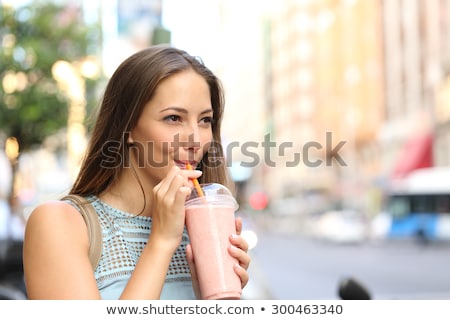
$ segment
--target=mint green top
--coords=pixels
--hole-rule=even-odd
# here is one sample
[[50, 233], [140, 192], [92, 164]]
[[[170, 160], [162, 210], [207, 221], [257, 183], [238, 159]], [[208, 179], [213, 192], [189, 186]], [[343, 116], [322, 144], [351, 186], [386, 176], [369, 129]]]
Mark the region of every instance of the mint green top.
[[[118, 299], [123, 291], [148, 240], [151, 230], [152, 218], [144, 216], [136, 216], [117, 209], [105, 203], [95, 196], [91, 196], [86, 199], [90, 200], [98, 215], [103, 235], [103, 241], [102, 254], [98, 265], [95, 271], [95, 276], [100, 293], [103, 299]], [[181, 244], [177, 249], [172, 258], [166, 277], [164, 286], [161, 295], [161, 299], [171, 299], [176, 300], [195, 299], [188, 265], [185, 252], [186, 246], [189, 242], [188, 236], [186, 230], [183, 233]]]

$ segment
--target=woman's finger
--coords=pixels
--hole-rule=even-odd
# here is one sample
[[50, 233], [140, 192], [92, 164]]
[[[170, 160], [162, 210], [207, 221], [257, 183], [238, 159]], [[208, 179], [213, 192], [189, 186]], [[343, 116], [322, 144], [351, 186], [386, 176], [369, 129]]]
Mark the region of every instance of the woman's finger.
[[241, 281], [241, 287], [243, 288], [247, 285], [249, 278], [249, 276], [246, 270], [238, 264], [235, 264], [234, 266], [234, 270], [239, 277]]
[[196, 271], [194, 258], [191, 244], [187, 244], [186, 249], [186, 256], [191, 275], [192, 282], [195, 295], [196, 295], [197, 299], [200, 299], [201, 297], [198, 279]]
[[236, 234], [239, 235], [240, 235], [242, 231], [243, 221], [242, 223], [242, 218], [240, 217], [236, 217], [235, 221], [236, 227]]
[[230, 239], [230, 243], [246, 252], [248, 251], [249, 247], [248, 243], [247, 242], [241, 235], [237, 234], [232, 234], [234, 235], [231, 235], [229, 239]]
[[233, 245], [230, 245], [228, 249], [228, 251], [232, 257], [236, 258], [238, 261], [240, 266], [247, 270], [250, 264], [251, 259], [249, 255], [246, 252], [239, 248]]

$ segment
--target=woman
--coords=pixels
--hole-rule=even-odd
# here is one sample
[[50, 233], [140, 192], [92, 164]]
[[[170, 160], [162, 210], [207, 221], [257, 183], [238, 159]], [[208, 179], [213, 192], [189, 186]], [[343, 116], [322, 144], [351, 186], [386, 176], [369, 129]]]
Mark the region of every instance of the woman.
[[[185, 52], [166, 45], [157, 45], [134, 54], [120, 65], [108, 83], [86, 156], [70, 193], [84, 196], [96, 209], [102, 227], [103, 241], [102, 257], [94, 273], [88, 257], [89, 240], [84, 219], [71, 203], [63, 201], [51, 201], [40, 205], [32, 213], [27, 224], [24, 247], [24, 269], [29, 299], [188, 299], [200, 297], [192, 252], [184, 225], [185, 218], [184, 203], [191, 191], [191, 179], [198, 178], [201, 183], [212, 182], [227, 184], [226, 169], [220, 144], [220, 128], [224, 105], [222, 88], [219, 81], [203, 63]], [[237, 234], [230, 236], [229, 253], [240, 261], [234, 268], [244, 287], [248, 281], [247, 269], [250, 261], [247, 242], [239, 235], [243, 224], [238, 217], [236, 223]], [[188, 163], [198, 170], [185, 170]]]

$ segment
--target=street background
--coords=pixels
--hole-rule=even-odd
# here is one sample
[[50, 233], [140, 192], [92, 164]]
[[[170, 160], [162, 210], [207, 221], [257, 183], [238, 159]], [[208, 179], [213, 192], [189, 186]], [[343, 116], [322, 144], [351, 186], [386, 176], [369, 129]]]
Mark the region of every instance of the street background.
[[[225, 91], [226, 108], [222, 133], [230, 173], [237, 187], [237, 196], [253, 261], [249, 271], [252, 278], [243, 295], [249, 299], [336, 299], [340, 280], [350, 277], [358, 280], [375, 299], [448, 299], [450, 291], [450, 278], [446, 269], [449, 264], [450, 208], [450, 0], [71, 0], [64, 1], [0, 0], [0, 199], [0, 242], [12, 239], [20, 244], [28, 216], [38, 203], [66, 195], [75, 177], [88, 140], [93, 119], [106, 82], [120, 62], [129, 55], [152, 44], [169, 43], [201, 58], [222, 80]], [[14, 256], [3, 244], [0, 248], [0, 285], [20, 269], [20, 261], [13, 261], [9, 268], [2, 263], [9, 258], [20, 256], [20, 246], [15, 246]], [[386, 205], [394, 190], [403, 186], [421, 188], [420, 199]], [[404, 216], [408, 223], [395, 225], [394, 220]], [[421, 180], [422, 170], [433, 174]]]
[[425, 245], [414, 240], [397, 240], [369, 241], [357, 244], [345, 244], [319, 240], [303, 235], [274, 228], [260, 229], [258, 245], [250, 252], [254, 263], [250, 268], [251, 279], [249, 287], [244, 290], [244, 295], [254, 299], [284, 299], [289, 300], [302, 299], [333, 300], [340, 299], [338, 292], [340, 281], [351, 278], [357, 280], [370, 294], [372, 299], [414, 300], [419, 299], [450, 299], [450, 276], [447, 271], [450, 260], [449, 243], [437, 243]]

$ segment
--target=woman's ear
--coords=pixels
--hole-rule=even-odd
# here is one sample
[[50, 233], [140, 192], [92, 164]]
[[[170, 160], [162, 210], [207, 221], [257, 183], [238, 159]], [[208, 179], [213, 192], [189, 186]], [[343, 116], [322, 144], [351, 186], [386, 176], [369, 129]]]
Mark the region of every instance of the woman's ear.
[[134, 144], [134, 140], [131, 135], [131, 132], [127, 132], [126, 137], [126, 144], [128, 145], [132, 145]]

